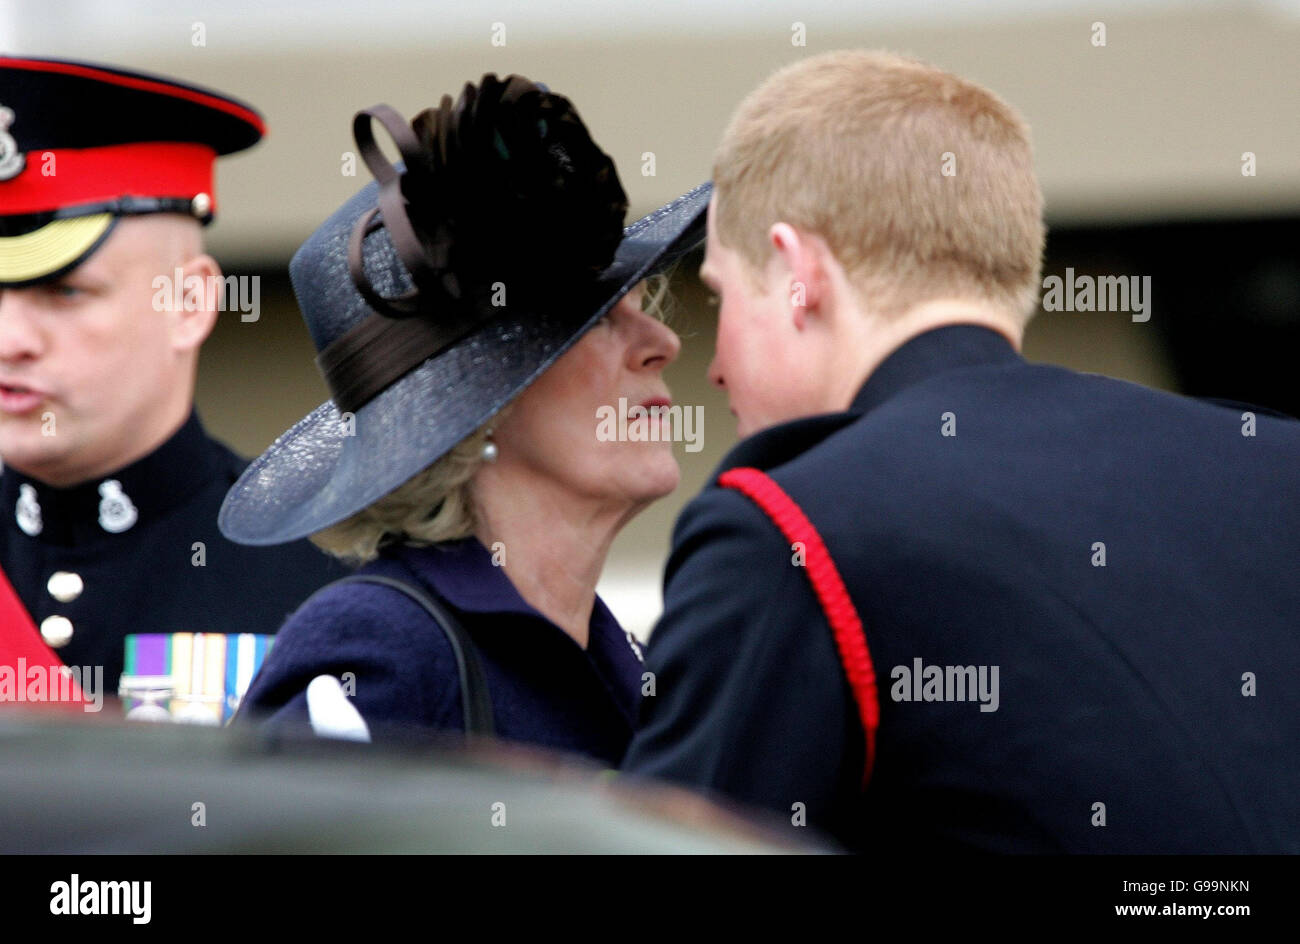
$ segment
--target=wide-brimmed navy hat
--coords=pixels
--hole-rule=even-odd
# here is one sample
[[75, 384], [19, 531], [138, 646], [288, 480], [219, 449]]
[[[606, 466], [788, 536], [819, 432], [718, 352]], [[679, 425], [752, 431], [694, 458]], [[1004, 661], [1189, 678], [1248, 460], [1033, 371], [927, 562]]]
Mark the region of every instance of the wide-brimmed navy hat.
[[[396, 194], [406, 170], [392, 164], [393, 176], [367, 159], [378, 178], [348, 201], [308, 238], [290, 263], [294, 290], [334, 396], [282, 435], [249, 466], [227, 495], [219, 515], [220, 530], [233, 541], [264, 546], [299, 539], [341, 522], [407, 481], [470, 435], [535, 380], [640, 281], [664, 269], [702, 242], [711, 184], [703, 184], [624, 229], [608, 265], [587, 275], [569, 270], [555, 286], [535, 285], [546, 269], [534, 260], [521, 269], [502, 261], [501, 272], [515, 272], [514, 279], [491, 280], [492, 265], [484, 266], [481, 287], [457, 270], [455, 244], [434, 250], [435, 266], [420, 279], [410, 269], [429, 266], [428, 239], [423, 239], [424, 256], [416, 260], [391, 221], [401, 212]], [[373, 157], [366, 116], [380, 117], [379, 108], [358, 114], [358, 144]], [[498, 307], [483, 303], [504, 289], [517, 295]], [[536, 247], [536, 258], [556, 260], [563, 249]], [[504, 153], [513, 142], [489, 134], [496, 152]], [[363, 364], [368, 341], [383, 356]], [[407, 371], [400, 362], [413, 352], [419, 363]], [[408, 168], [416, 156], [401, 146]], [[560, 164], [582, 163], [560, 154]], [[510, 240], [493, 232], [493, 244]], [[486, 194], [460, 194], [471, 201]], [[443, 117], [452, 106], [444, 98]]]

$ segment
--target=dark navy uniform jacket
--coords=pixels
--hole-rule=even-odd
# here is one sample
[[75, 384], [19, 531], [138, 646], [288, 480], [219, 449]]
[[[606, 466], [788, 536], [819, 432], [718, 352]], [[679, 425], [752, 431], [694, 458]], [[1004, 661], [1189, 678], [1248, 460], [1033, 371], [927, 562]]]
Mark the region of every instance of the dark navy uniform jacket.
[[[880, 714], [874, 774], [862, 793], [863, 731], [827, 625], [806, 576], [778, 529], [745, 495], [712, 485], [688, 505], [678, 521], [665, 579], [665, 610], [645, 656], [657, 679], [624, 768], [712, 791], [823, 828], [853, 848], [956, 848], [1024, 852], [1300, 852], [1300, 422], [1264, 416], [1231, 409], [1099, 376], [1027, 363], [996, 332], [954, 325], [919, 335], [894, 352], [869, 378], [847, 412], [784, 423], [740, 442], [720, 468], [764, 468], [804, 510], [823, 537], [860, 615], [877, 678]], [[952, 683], [926, 693], [901, 670], [976, 666], [999, 667], [997, 710], [984, 710]]]
[[[477, 538], [424, 547], [394, 545], [358, 571], [403, 580], [438, 598], [451, 609], [476, 646], [486, 675], [496, 735], [501, 738], [584, 755], [616, 767], [624, 754], [637, 717], [643, 669], [638, 650], [598, 596], [594, 604], [586, 649], [526, 602]], [[329, 674], [355, 685], [351, 700], [369, 726], [374, 742], [404, 741], [413, 730], [464, 731], [457, 666], [448, 639], [419, 605], [396, 589], [374, 584], [345, 584], [323, 590], [301, 607], [283, 628], [270, 655], [248, 691], [236, 723], [258, 720], [271, 729], [306, 731], [309, 723], [305, 689], [316, 675]]]
[[[109, 476], [68, 488], [52, 488], [6, 467], [0, 486], [0, 564], [39, 628], [50, 616], [63, 616], [73, 624], [70, 640], [54, 651], [66, 665], [104, 666], [104, 683], [112, 696], [123, 668], [125, 636], [137, 633], [275, 633], [288, 614], [317, 588], [347, 571], [306, 541], [269, 549], [238, 545], [221, 536], [215, 520], [225, 495], [247, 462], [207, 435], [194, 411], [183, 426], [156, 451]], [[67, 576], [50, 583], [56, 573], [77, 575], [69, 587]]]

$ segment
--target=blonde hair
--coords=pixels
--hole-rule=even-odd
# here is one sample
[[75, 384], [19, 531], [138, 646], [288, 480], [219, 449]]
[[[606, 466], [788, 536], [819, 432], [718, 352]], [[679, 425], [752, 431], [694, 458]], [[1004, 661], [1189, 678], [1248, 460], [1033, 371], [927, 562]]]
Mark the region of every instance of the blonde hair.
[[499, 411], [492, 419], [477, 429], [440, 458], [370, 505], [341, 522], [311, 536], [312, 542], [329, 554], [351, 563], [364, 563], [375, 558], [382, 546], [400, 542], [415, 545], [428, 545], [467, 537], [474, 532], [476, 522], [469, 485], [483, 459], [482, 452], [491, 425], [502, 417]]
[[772, 249], [767, 237], [772, 224], [783, 221], [822, 237], [856, 288], [877, 311], [894, 316], [921, 302], [940, 297], [975, 297], [1009, 309], [1026, 319], [1035, 307], [1045, 234], [1041, 192], [1035, 175], [1028, 127], [1016, 111], [990, 91], [920, 61], [881, 51], [843, 51], [814, 56], [779, 70], [743, 101], [728, 125], [714, 159], [717, 239], [740, 254], [755, 277], [766, 267]]
[[[472, 492], [472, 481], [483, 461], [483, 448], [491, 429], [507, 415], [510, 408], [509, 403], [445, 454], [396, 488], [345, 520], [310, 536], [312, 542], [331, 555], [353, 564], [363, 564], [377, 557], [381, 548], [394, 543], [424, 546], [466, 538], [476, 532], [477, 524]], [[672, 304], [667, 273], [646, 278], [641, 309], [665, 321]]]

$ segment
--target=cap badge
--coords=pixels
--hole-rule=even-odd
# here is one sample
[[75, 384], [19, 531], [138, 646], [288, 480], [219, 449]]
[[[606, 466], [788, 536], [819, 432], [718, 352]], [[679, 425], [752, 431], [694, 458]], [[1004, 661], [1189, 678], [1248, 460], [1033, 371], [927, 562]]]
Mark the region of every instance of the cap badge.
[[121, 483], [115, 479], [109, 479], [99, 484], [98, 491], [102, 497], [99, 506], [99, 524], [106, 531], [112, 533], [121, 533], [132, 527], [138, 518], [137, 509], [122, 489]]
[[0, 181], [10, 180], [20, 174], [25, 169], [25, 155], [19, 152], [16, 140], [7, 132], [15, 117], [13, 110], [0, 104]]
[[19, 497], [16, 506], [16, 518], [18, 526], [28, 535], [33, 537], [39, 535], [43, 528], [40, 505], [37, 499], [37, 492], [32, 485], [25, 483], [20, 485]]

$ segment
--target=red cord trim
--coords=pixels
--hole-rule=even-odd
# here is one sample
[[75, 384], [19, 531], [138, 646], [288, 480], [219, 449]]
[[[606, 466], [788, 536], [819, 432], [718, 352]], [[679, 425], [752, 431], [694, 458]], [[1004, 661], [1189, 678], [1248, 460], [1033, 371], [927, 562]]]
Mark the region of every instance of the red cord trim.
[[854, 696], [865, 735], [864, 790], [869, 782], [874, 764], [876, 731], [879, 723], [879, 708], [876, 678], [861, 621], [842, 579], [819, 533], [800, 507], [770, 476], [755, 468], [735, 468], [724, 473], [718, 480], [720, 486], [737, 490], [755, 502], [777, 526], [790, 544], [801, 543], [805, 550], [805, 568], [833, 634], [840, 659]]

